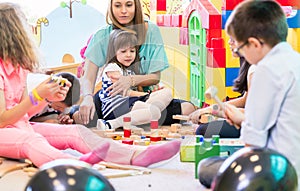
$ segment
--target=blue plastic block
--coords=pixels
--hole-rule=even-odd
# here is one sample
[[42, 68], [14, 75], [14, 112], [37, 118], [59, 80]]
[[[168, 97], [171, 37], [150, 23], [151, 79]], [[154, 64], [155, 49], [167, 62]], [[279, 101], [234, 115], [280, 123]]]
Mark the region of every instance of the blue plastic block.
[[225, 71], [225, 86], [228, 87], [233, 86], [233, 82], [236, 77], [237, 77], [239, 72], [239, 68], [226, 68]]

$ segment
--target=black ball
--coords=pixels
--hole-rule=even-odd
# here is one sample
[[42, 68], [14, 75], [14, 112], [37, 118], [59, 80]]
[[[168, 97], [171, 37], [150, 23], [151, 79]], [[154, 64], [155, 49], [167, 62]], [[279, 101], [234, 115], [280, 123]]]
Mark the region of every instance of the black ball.
[[236, 152], [225, 160], [221, 166], [212, 184], [212, 190], [215, 191], [296, 191], [298, 187], [297, 176], [295, 169], [286, 157], [276, 151], [266, 148], [246, 147]]
[[67, 159], [60, 159], [48, 163], [42, 166], [39, 172], [34, 175], [29, 181], [26, 186], [25, 191], [113, 191], [115, 190], [108, 180], [103, 176], [96, 170], [92, 169], [89, 164], [80, 161]]

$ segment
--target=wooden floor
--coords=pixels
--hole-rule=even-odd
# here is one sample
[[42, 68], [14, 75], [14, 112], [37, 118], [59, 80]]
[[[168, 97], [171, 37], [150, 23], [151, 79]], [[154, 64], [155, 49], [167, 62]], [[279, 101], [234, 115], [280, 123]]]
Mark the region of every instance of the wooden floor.
[[[109, 180], [114, 187], [116, 191], [168, 191], [166, 190], [175, 191], [180, 191], [184, 190], [191, 191], [209, 191], [200, 184], [198, 180], [194, 178], [194, 163], [184, 163], [180, 162], [179, 155], [176, 156], [169, 160], [170, 161], [165, 161], [159, 164], [156, 164], [151, 167], [152, 173], [148, 175], [138, 175], [126, 177], [118, 178], [110, 178]], [[9, 173], [0, 179], [0, 186], [1, 190], [6, 191], [23, 191], [26, 185], [30, 178], [26, 173], [20, 170]], [[9, 166], [16, 164], [18, 162], [12, 161], [5, 161], [0, 167], [0, 171]], [[109, 169], [99, 171], [104, 175], [113, 173]]]

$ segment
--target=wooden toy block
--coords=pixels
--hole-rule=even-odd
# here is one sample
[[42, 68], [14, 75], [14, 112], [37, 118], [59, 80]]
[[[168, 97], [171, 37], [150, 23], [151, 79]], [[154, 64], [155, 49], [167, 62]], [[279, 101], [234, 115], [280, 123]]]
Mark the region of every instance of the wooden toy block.
[[134, 141], [134, 145], [145, 146], [151, 145], [150, 144], [150, 140], [146, 139], [142, 139], [140, 140], [136, 140]]
[[133, 127], [131, 129], [131, 133], [132, 135], [136, 135], [141, 136], [143, 134], [144, 130], [143, 128]]
[[[171, 124], [170, 131], [171, 132], [173, 133], [177, 133], [178, 131], [182, 126], [181, 124], [175, 123], [176, 124]], [[180, 117], [178, 118], [179, 115], [173, 115], [173, 119], [177, 119], [182, 120], [182, 118]]]

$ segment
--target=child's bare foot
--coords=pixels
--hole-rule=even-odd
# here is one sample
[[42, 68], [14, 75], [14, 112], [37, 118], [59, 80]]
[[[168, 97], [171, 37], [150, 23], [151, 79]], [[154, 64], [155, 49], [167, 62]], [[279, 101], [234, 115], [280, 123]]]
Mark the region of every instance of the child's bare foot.
[[169, 159], [179, 152], [180, 146], [181, 141], [177, 140], [175, 140], [164, 144], [154, 145], [147, 147], [147, 149], [143, 150], [137, 150], [133, 156], [131, 162], [132, 165], [141, 166], [146, 167], [152, 164], [165, 160]]

